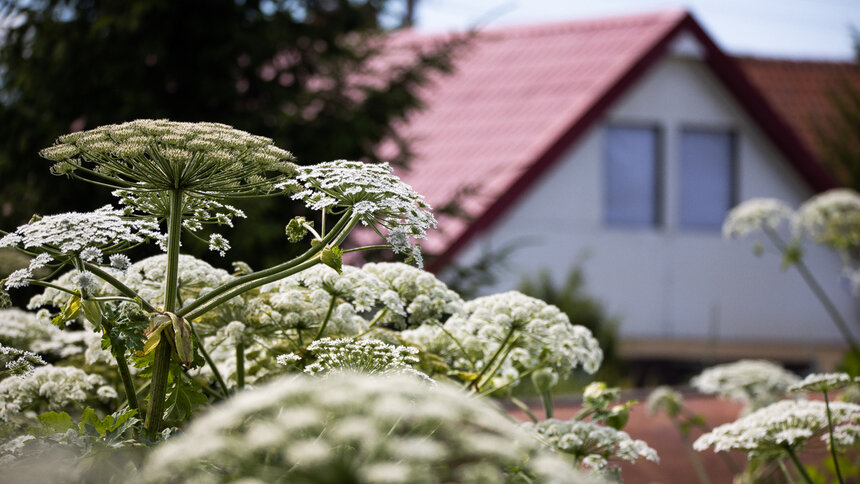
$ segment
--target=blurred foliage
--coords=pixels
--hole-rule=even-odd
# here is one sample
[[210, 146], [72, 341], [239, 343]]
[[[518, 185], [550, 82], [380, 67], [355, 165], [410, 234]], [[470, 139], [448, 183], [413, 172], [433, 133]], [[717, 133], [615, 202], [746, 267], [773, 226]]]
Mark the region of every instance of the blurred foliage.
[[599, 371], [588, 381], [595, 380], [603, 381], [614, 386], [621, 382], [623, 374], [623, 364], [617, 353], [617, 332], [618, 320], [608, 315], [601, 301], [590, 295], [586, 289], [586, 283], [582, 267], [579, 263], [570, 272], [566, 280], [560, 286], [553, 281], [549, 271], [544, 270], [535, 278], [526, 278], [518, 289], [525, 294], [542, 300], [557, 307], [569, 317], [571, 323], [584, 326], [589, 329], [597, 340], [604, 353], [604, 359]]
[[[421, 105], [416, 90], [432, 75], [450, 70], [452, 56], [463, 39], [445, 39], [396, 57], [396, 64], [381, 51], [387, 32], [382, 28], [383, 20], [398, 15], [402, 0], [276, 0], [12, 0], [0, 2], [0, 145], [0, 227], [9, 229], [28, 220], [31, 214], [93, 209], [113, 200], [106, 191], [50, 176], [47, 162], [36, 153], [67, 132], [142, 118], [167, 118], [178, 121], [216, 121], [274, 139], [277, 145], [292, 151], [303, 164], [343, 158], [404, 163], [409, 157], [408, 140], [400, 139], [390, 126]], [[290, 253], [283, 226], [298, 209], [283, 197], [238, 204], [254, 223], [239, 223], [231, 239], [233, 248], [228, 258], [244, 260], [256, 267], [282, 260]], [[383, 142], [396, 148], [383, 160], [376, 150]], [[196, 255], [213, 258], [191, 240], [187, 248]]]
[[854, 31], [855, 55], [856, 57], [852, 75], [842, 80], [841, 85], [830, 94], [830, 99], [834, 112], [834, 116], [827, 125], [815, 126], [816, 131], [823, 158], [823, 161], [840, 185], [860, 191], [860, 81], [860, 31]]

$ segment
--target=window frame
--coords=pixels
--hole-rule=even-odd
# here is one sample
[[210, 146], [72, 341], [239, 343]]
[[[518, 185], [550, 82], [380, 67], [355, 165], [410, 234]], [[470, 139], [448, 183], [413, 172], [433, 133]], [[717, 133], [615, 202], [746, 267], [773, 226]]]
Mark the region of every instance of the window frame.
[[[603, 200], [602, 207], [603, 211], [602, 222], [604, 226], [613, 229], [636, 230], [648, 230], [659, 229], [665, 226], [666, 216], [664, 205], [665, 195], [665, 130], [659, 122], [631, 121], [611, 121], [604, 124], [602, 129], [603, 135], [601, 150], [601, 161], [603, 176]], [[615, 221], [611, 221], [609, 215], [610, 180], [609, 155], [609, 132], [613, 129], [624, 129], [650, 131], [654, 137], [653, 170], [653, 198], [652, 202], [653, 218], [652, 223], [634, 224]]]
[[726, 209], [726, 213], [738, 204], [740, 189], [739, 163], [740, 153], [739, 147], [740, 143], [740, 131], [733, 126], [721, 126], [691, 123], [678, 126], [677, 131], [677, 225], [680, 230], [689, 231], [699, 231], [704, 232], [719, 231], [722, 225], [722, 221], [714, 226], [698, 225], [692, 225], [685, 223], [682, 216], [683, 196], [683, 175], [684, 165], [683, 150], [684, 136], [689, 133], [700, 134], [711, 134], [728, 135], [729, 145], [728, 203]]

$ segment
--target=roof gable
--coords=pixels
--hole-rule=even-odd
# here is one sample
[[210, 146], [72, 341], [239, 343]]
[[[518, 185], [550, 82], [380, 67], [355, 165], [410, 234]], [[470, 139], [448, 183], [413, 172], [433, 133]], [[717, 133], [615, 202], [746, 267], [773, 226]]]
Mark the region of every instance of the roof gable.
[[415, 114], [397, 131], [411, 141], [415, 156], [408, 169], [398, 174], [437, 209], [455, 199], [468, 220], [439, 213], [440, 230], [430, 234], [424, 248], [437, 256], [429, 268], [434, 271], [444, 266], [459, 249], [503, 214], [623, 92], [663, 55], [679, 33], [692, 34], [705, 48], [704, 60], [771, 138], [782, 141], [776, 145], [815, 189], [831, 184], [801, 143], [791, 143], [792, 133], [741, 73], [732, 60], [722, 53], [686, 11], [671, 12], [528, 27], [518, 27], [482, 32], [455, 63], [456, 73], [439, 79], [423, 96], [428, 108]]

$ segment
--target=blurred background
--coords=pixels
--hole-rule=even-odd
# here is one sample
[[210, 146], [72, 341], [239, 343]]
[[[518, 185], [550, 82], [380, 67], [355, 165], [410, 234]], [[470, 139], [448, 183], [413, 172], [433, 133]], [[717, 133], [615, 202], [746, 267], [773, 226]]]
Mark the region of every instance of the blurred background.
[[[730, 206], [754, 196], [778, 196], [795, 205], [826, 188], [858, 185], [860, 99], [856, 59], [860, 5], [851, 0], [737, 1], [564, 1], [342, 0], [264, 1], [242, 0], [22, 0], [2, 2], [0, 15], [0, 226], [9, 229], [27, 221], [31, 215], [93, 209], [113, 201], [109, 193], [50, 175], [38, 152], [64, 133], [142, 118], [221, 122], [273, 139], [305, 164], [344, 158], [389, 163], [437, 208], [441, 232], [425, 243], [430, 268], [467, 297], [515, 287], [557, 305], [594, 331], [608, 354], [601, 378], [630, 385], [682, 382], [708, 364], [743, 357], [768, 357], [800, 370], [832, 367], [846, 347], [806, 287], [772, 262], [755, 261], [750, 245], [725, 246], [718, 229]], [[290, 256], [282, 226], [298, 209], [285, 199], [263, 199], [238, 204], [249, 216], [229, 236], [234, 249], [222, 260], [189, 240], [187, 250], [220, 267], [241, 259], [257, 269]], [[856, 330], [857, 306], [832, 254], [811, 254], [812, 260]], [[686, 171], [685, 151], [714, 153], [697, 172]], [[679, 211], [695, 193], [708, 193], [692, 212]], [[10, 273], [21, 261], [6, 255], [0, 273]]]

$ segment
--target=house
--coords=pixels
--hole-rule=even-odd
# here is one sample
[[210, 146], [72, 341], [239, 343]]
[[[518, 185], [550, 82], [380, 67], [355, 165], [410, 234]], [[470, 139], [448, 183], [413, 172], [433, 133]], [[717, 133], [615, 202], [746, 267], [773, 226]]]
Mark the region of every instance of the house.
[[[737, 60], [723, 53], [689, 14], [681, 11], [483, 31], [459, 58], [454, 75], [438, 78], [424, 93], [427, 107], [397, 129], [409, 140], [416, 159], [399, 175], [436, 208], [455, 200], [464, 218], [439, 214], [440, 229], [423, 244], [425, 251], [437, 254], [429, 268], [445, 277], [453, 266], [467, 265], [498, 249], [519, 244], [506, 261], [507, 270], [487, 293], [516, 288], [522, 279], [546, 269], [560, 282], [586, 253], [584, 268], [589, 292], [601, 299], [612, 313], [621, 317], [619, 353], [631, 359], [718, 360], [759, 357], [829, 368], [847, 346], [822, 306], [795, 271], [782, 271], [775, 255], [754, 256], [752, 241], [726, 241], [719, 229], [729, 207], [753, 197], [777, 197], [794, 206], [834, 184], [817, 159], [808, 137], [799, 135], [797, 126], [766, 97], [767, 76], [749, 76], [743, 66], [757, 63], [755, 59]], [[859, 330], [860, 313], [834, 254], [814, 250], [806, 255], [816, 277], [847, 319]], [[402, 42], [428, 42], [428, 37], [413, 37]]]

